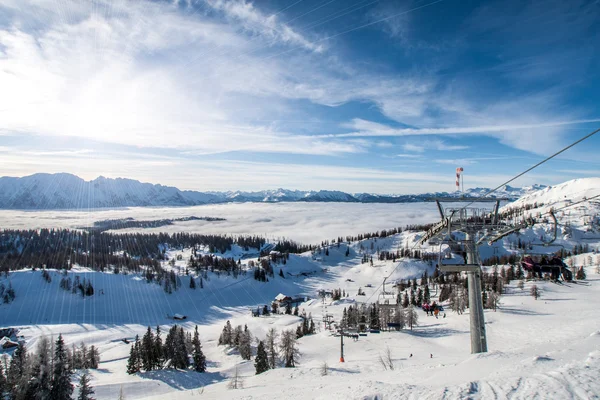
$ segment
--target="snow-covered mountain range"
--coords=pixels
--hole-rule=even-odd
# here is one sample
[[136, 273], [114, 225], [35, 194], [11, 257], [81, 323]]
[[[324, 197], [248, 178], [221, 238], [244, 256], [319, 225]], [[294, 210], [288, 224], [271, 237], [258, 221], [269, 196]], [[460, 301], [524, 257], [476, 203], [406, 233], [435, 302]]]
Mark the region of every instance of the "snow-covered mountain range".
[[[305, 191], [280, 189], [249, 192], [236, 191], [230, 192], [215, 192], [183, 191], [173, 187], [140, 182], [132, 179], [99, 177], [90, 181], [86, 181], [74, 175], [65, 173], [51, 174], [40, 173], [23, 177], [0, 177], [0, 209], [80, 209], [149, 206], [186, 206], [235, 202], [341, 202], [388, 203], [421, 202], [437, 196], [455, 197], [462, 196], [476, 197], [484, 194], [490, 189], [482, 188], [467, 189], [465, 193], [453, 192], [441, 192], [405, 195], [386, 195], [362, 193], [352, 194], [339, 191]], [[493, 194], [496, 196], [516, 199], [526, 194], [545, 188], [542, 184], [529, 187], [518, 188], [507, 186]]]

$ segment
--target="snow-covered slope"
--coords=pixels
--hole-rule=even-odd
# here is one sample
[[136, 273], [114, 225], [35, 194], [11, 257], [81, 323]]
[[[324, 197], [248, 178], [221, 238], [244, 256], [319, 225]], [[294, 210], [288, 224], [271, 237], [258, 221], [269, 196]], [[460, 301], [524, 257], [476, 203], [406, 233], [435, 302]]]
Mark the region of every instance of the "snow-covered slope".
[[[91, 279], [96, 289], [95, 296], [84, 298], [58, 288], [62, 273], [51, 271], [52, 283], [44, 282], [40, 272], [23, 271], [0, 277], [3, 284], [10, 280], [18, 295], [12, 304], [0, 304], [0, 325], [17, 327], [31, 350], [41, 335], [56, 337], [61, 332], [69, 347], [82, 341], [99, 349], [101, 360], [98, 370], [89, 370], [97, 400], [117, 398], [122, 390], [126, 399], [375, 399], [502, 399], [506, 398], [581, 399], [597, 398], [600, 388], [597, 376], [600, 371], [600, 333], [596, 315], [600, 295], [599, 276], [593, 266], [587, 266], [589, 285], [578, 284], [560, 285], [549, 282], [525, 282], [523, 290], [514, 283], [507, 286], [497, 311], [485, 310], [489, 353], [469, 355], [469, 315], [446, 311], [448, 316], [437, 319], [418, 309], [419, 323], [413, 330], [369, 333], [355, 342], [348, 338], [344, 341], [345, 363], [339, 362], [340, 338], [323, 329], [321, 321], [325, 312], [339, 322], [345, 307], [378, 299], [380, 281], [393, 272], [393, 280], [419, 277], [430, 265], [405, 259], [397, 262], [375, 260], [373, 265], [360, 263], [360, 251], [392, 250], [413, 242], [414, 234], [404, 233], [381, 239], [368, 239], [351, 245], [349, 258], [345, 256], [346, 245], [329, 247], [329, 253], [294, 255], [282, 269], [288, 272], [285, 279], [277, 276], [265, 283], [211, 274], [203, 289], [190, 290], [184, 274], [182, 288], [168, 296], [158, 285], [146, 283], [135, 275], [75, 271], [67, 273]], [[299, 306], [313, 317], [318, 326], [316, 334], [299, 339], [300, 360], [296, 368], [277, 368], [255, 376], [254, 360], [244, 361], [235, 350], [216, 345], [226, 319], [234, 325], [246, 325], [256, 339], [263, 341], [268, 330], [296, 329], [301, 319], [292, 315], [251, 316], [250, 309], [270, 301], [280, 292], [287, 295], [314, 294], [318, 289], [342, 288], [349, 296], [339, 301], [312, 299]], [[174, 322], [166, 317], [175, 313], [185, 314], [189, 319], [181, 324], [190, 332], [198, 325], [208, 369], [206, 373], [169, 369], [126, 375], [126, 364], [131, 344], [124, 342], [144, 333], [147, 324], [160, 325], [163, 335]], [[228, 390], [227, 382], [237, 369], [244, 381], [244, 389]], [[384, 369], [380, 360], [389, 350], [394, 370]], [[176, 250], [168, 256], [184, 255], [175, 268], [185, 265], [189, 250]], [[527, 294], [534, 283], [541, 291], [541, 298], [537, 301]], [[328, 375], [322, 375], [322, 364], [328, 363]], [[367, 293], [364, 297], [356, 295], [359, 287]], [[440, 290], [432, 287], [431, 292], [434, 299]]]
[[556, 185], [534, 191], [521, 197], [506, 207], [519, 207], [527, 205], [541, 207], [550, 207], [559, 208], [600, 194], [600, 178], [582, 178], [572, 180]]
[[[455, 192], [441, 192], [407, 195], [351, 194], [339, 191], [306, 191], [279, 189], [248, 192], [239, 191], [231, 192], [216, 192], [182, 191], [177, 188], [140, 182], [136, 180], [119, 178], [115, 179], [100, 177], [91, 181], [86, 181], [74, 175], [64, 173], [58, 174], [44, 174], [40, 173], [20, 178], [10, 177], [0, 177], [0, 209], [87, 209], [146, 206], [185, 206], [237, 202], [330, 202], [399, 203], [428, 201], [434, 197], [481, 196], [490, 190], [483, 188], [467, 189], [465, 193]], [[537, 185], [532, 187], [518, 188], [506, 187], [496, 192], [493, 196], [514, 199], [543, 187]]]

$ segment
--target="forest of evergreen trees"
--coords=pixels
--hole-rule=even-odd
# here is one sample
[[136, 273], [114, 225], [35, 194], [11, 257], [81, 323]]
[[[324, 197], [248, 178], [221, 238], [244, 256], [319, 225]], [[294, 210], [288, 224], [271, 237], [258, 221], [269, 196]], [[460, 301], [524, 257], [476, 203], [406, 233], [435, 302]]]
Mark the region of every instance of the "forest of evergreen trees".
[[141, 341], [137, 335], [131, 347], [127, 367], [127, 374], [134, 374], [143, 371], [147, 371], [166, 369], [178, 369], [183, 370], [191, 368], [198, 372], [206, 372], [206, 359], [203, 353], [197, 325], [193, 334], [184, 331], [182, 327], [175, 325], [170, 328], [163, 344], [160, 328], [157, 325], [155, 333], [149, 326]]
[[[77, 370], [97, 369], [100, 361], [99, 352], [93, 345], [88, 348], [83, 342], [78, 348], [74, 344], [70, 350], [65, 344], [60, 334], [53, 347], [46, 337], [39, 338], [37, 342], [35, 352], [30, 352], [22, 342], [16, 348], [10, 361], [6, 357], [0, 363], [0, 399], [8, 398], [12, 400], [46, 399], [53, 400], [67, 400], [72, 398], [74, 387], [71, 382], [73, 374]], [[91, 400], [90, 395], [94, 393], [84, 372], [80, 380], [78, 399]]]
[[[179, 233], [169, 234], [165, 233], [151, 234], [139, 233], [117, 234], [105, 232], [100, 233], [63, 229], [41, 229], [39, 230], [0, 230], [0, 273], [27, 268], [70, 269], [75, 264], [99, 271], [105, 271], [112, 267], [122, 271], [139, 272], [142, 265], [150, 267], [158, 272], [161, 260], [165, 259], [166, 250], [170, 248], [198, 248], [205, 245], [211, 253], [223, 253], [231, 249], [233, 243], [245, 248], [261, 248], [265, 243], [265, 239], [258, 236], [242, 236], [238, 237], [215, 235], [206, 235], [187, 233]], [[213, 258], [204, 263], [219, 269], [221, 268]]]

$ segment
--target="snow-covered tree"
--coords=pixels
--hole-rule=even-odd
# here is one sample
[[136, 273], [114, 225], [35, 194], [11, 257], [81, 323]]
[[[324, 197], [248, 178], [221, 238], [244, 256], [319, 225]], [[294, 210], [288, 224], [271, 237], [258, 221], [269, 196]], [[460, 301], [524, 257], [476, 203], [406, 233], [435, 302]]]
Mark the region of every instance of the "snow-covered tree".
[[269, 369], [269, 365], [268, 356], [263, 341], [259, 341], [257, 349], [257, 354], [255, 358], [255, 366], [257, 375], [263, 373]]
[[298, 359], [300, 357], [300, 353], [297, 347], [297, 343], [296, 334], [293, 329], [291, 329], [282, 332], [280, 343], [280, 353], [283, 359], [286, 368], [291, 367], [295, 367]]
[[81, 377], [79, 381], [79, 394], [77, 398], [77, 400], [95, 400], [90, 396], [94, 394], [94, 392], [93, 388], [89, 385], [90, 380], [87, 374], [84, 373]]
[[142, 362], [141, 359], [141, 355], [139, 354], [140, 350], [139, 336], [136, 335], [135, 341], [133, 345], [131, 346], [130, 353], [127, 366], [127, 374], [134, 374], [140, 371]]
[[145, 371], [150, 371], [154, 369], [156, 365], [155, 358], [154, 360], [155, 354], [154, 349], [155, 339], [152, 331], [150, 327], [147, 327], [147, 332], [143, 337], [141, 343], [141, 351], [142, 364]]
[[29, 357], [24, 343], [20, 342], [14, 352], [9, 365], [6, 378], [9, 391], [11, 398], [18, 398], [23, 396], [27, 390], [27, 380], [26, 371]]
[[206, 358], [202, 351], [201, 344], [198, 331], [197, 325], [194, 332], [194, 337], [192, 341], [193, 351], [192, 355], [194, 362], [194, 368], [197, 372], [201, 372], [201, 373], [206, 371]]
[[73, 392], [74, 388], [71, 382], [71, 372], [68, 367], [67, 360], [67, 351], [61, 334], [59, 334], [55, 347], [54, 365], [52, 381], [52, 387], [50, 395], [51, 400], [70, 400]]
[[154, 367], [157, 369], [162, 369], [164, 362], [164, 350], [161, 335], [160, 326], [157, 325], [156, 330], [154, 337], [154, 349], [153, 347], [154, 354], [153, 358], [155, 363]]
[[405, 311], [405, 317], [406, 323], [410, 328], [412, 330], [414, 326], [418, 325], [418, 314], [414, 307], [411, 304]]
[[532, 285], [531, 290], [530, 288], [530, 293], [532, 297], [536, 300], [540, 297], [540, 292], [537, 286], [538, 285]]
[[[32, 357], [30, 377], [27, 392], [26, 398], [45, 399], [49, 398], [52, 386], [52, 355], [50, 341], [43, 335], [38, 341], [36, 347], [36, 354]], [[0, 365], [0, 370], [2, 369]]]
[[245, 360], [250, 360], [252, 356], [252, 350], [251, 346], [252, 340], [252, 336], [250, 332], [247, 328], [240, 334], [238, 348], [241, 357]]
[[4, 394], [5, 393], [7, 389], [7, 385], [6, 378], [4, 374], [4, 369], [2, 365], [0, 363], [0, 398], [3, 398]]
[[272, 370], [275, 368], [279, 359], [278, 357], [277, 346], [278, 334], [275, 328], [271, 328], [268, 332], [266, 336], [266, 351], [268, 356], [269, 366]]
[[227, 321], [219, 338], [218, 345], [224, 345], [229, 346], [233, 344], [232, 337], [233, 333], [232, 331], [232, 327], [230, 321]]

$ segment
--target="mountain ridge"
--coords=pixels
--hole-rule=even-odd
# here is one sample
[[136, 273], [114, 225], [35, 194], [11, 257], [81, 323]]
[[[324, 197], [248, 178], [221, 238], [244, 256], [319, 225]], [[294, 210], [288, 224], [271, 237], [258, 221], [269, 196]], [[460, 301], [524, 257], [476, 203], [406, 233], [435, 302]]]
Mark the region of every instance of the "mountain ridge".
[[[417, 194], [393, 194], [349, 193], [332, 190], [303, 191], [279, 188], [270, 190], [254, 191], [229, 191], [225, 192], [182, 190], [175, 187], [158, 184], [144, 183], [130, 178], [108, 178], [101, 176], [89, 182], [75, 175], [67, 173], [49, 174], [45, 172], [22, 177], [0, 177], [0, 209], [22, 209], [33, 210], [110, 208], [161, 206], [188, 206], [237, 202], [335, 202], [362, 203], [398, 203], [430, 201], [432, 197], [479, 197], [488, 192], [488, 188], [477, 188], [469, 189], [464, 192], [436, 192]], [[496, 192], [492, 197], [507, 198], [513, 200], [530, 193], [546, 188], [546, 185], [534, 185], [530, 187], [518, 188], [506, 186]]]

